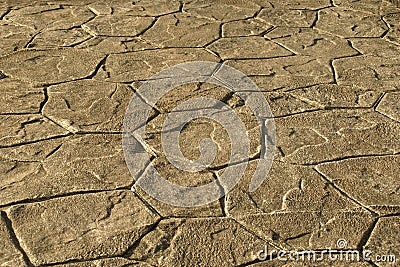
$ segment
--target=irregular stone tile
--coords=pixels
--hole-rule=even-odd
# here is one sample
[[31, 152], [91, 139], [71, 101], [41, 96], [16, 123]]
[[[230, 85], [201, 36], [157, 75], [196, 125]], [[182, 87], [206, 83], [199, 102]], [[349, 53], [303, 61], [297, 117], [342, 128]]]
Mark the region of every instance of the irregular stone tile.
[[0, 160], [0, 174], [1, 180], [0, 185], [1, 205], [12, 203], [21, 200], [20, 195], [29, 197], [32, 195], [26, 192], [34, 189], [35, 188], [30, 188], [30, 179], [36, 180], [41, 178], [44, 174], [43, 170], [39, 162], [20, 162], [16, 161]]
[[[399, 245], [399, 238], [398, 240], [400, 225], [400, 217], [397, 216], [395, 217], [380, 218], [371, 234], [370, 238], [364, 248], [373, 252], [371, 257], [373, 262], [378, 266], [395, 266], [399, 260], [400, 256]], [[382, 256], [394, 256], [396, 262], [391, 261], [383, 262], [379, 262], [376, 257], [377, 255]]]
[[[223, 128], [210, 120], [206, 119], [197, 119], [189, 122], [180, 133], [179, 142], [181, 153], [190, 160], [196, 160], [200, 155], [200, 141], [206, 138], [210, 138], [219, 145], [216, 157], [214, 161], [210, 166], [213, 167], [229, 162], [229, 156], [231, 151], [229, 138]], [[171, 129], [164, 129], [162, 127], [167, 116], [159, 116], [147, 125], [145, 141], [157, 154], [163, 154], [161, 139], [161, 132], [174, 131]], [[216, 131], [223, 136], [218, 137], [215, 133]], [[216, 141], [221, 141], [222, 138], [225, 144]], [[219, 138], [219, 140], [212, 139], [214, 138]], [[225, 149], [228, 151], [223, 151]]]
[[[232, 147], [231, 149], [232, 142], [226, 129], [222, 125], [215, 121], [208, 119], [200, 118], [188, 122], [179, 134], [179, 144], [183, 155], [192, 160], [197, 159], [200, 155], [200, 141], [209, 137], [217, 146], [216, 156], [210, 167], [212, 168], [230, 163], [231, 157]], [[249, 142], [250, 155], [246, 155], [242, 160], [253, 157], [259, 153], [261, 148], [260, 131], [260, 127], [258, 122], [247, 106], [239, 106], [234, 108], [234, 111], [239, 118], [243, 123], [246, 129]], [[161, 134], [170, 131], [178, 131], [174, 128], [163, 128], [164, 122], [168, 115], [166, 114], [161, 114], [147, 124], [146, 129], [145, 141], [152, 149], [155, 153], [161, 155], [163, 152], [161, 140]], [[237, 101], [233, 100], [227, 103], [233, 107]]]
[[387, 41], [383, 39], [373, 38], [355, 38], [350, 40], [354, 48], [360, 51], [364, 55], [376, 57], [380, 57], [386, 59], [394, 59], [400, 57], [400, 47]]
[[270, 31], [267, 32], [266, 36], [270, 39], [272, 40], [280, 38], [290, 37], [290, 36], [298, 34], [305, 30], [310, 30], [305, 28], [287, 27], [276, 27]]
[[19, 266], [24, 267], [28, 265], [24, 262], [24, 261], [22, 253], [19, 251], [13, 242], [12, 238], [10, 234], [5, 221], [3, 217], [3, 214], [1, 214], [0, 221], [0, 238], [2, 241], [0, 245], [0, 264], [3, 266]]
[[129, 191], [116, 191], [71, 196], [30, 204], [14, 206], [7, 212], [13, 224], [16, 235], [20, 241], [21, 245], [28, 255], [33, 264], [47, 264], [61, 262], [75, 259], [86, 260], [98, 257], [108, 257], [120, 255], [124, 252], [156, 223], [159, 217], [153, 213]]
[[113, 13], [114, 9], [106, 3], [101, 1], [97, 1], [99, 2], [94, 2], [88, 5], [88, 7], [91, 11], [97, 15], [110, 15]]
[[9, 8], [6, 3], [2, 3], [1, 5], [0, 3], [0, 16], [3, 17], [9, 10]]
[[119, 257], [115, 257], [117, 258], [102, 259], [90, 261], [72, 263], [60, 264], [55, 265], [53, 266], [74, 267], [106, 267], [104, 266], [111, 267], [125, 267], [129, 266], [144, 267], [150, 267], [152, 266], [144, 262], [140, 262], [126, 259]]
[[0, 149], [1, 153], [1, 158], [13, 161], [25, 161], [32, 162], [44, 160], [45, 158], [60, 146], [63, 141], [66, 137], [59, 137], [61, 138], [47, 139], [31, 143], [3, 148]]
[[28, 3], [20, 3], [19, 5], [12, 7], [13, 12], [15, 12], [15, 14], [22, 15], [36, 14], [39, 13], [48, 12], [61, 9], [61, 7], [59, 4], [49, 3], [45, 3], [33, 5]]
[[[299, 164], [311, 164], [349, 157], [368, 155], [382, 155], [398, 153], [400, 148], [400, 144], [397, 140], [397, 136], [400, 129], [400, 125], [392, 120], [375, 112], [351, 110], [338, 110], [336, 111], [320, 111], [309, 113], [305, 113], [284, 118], [279, 118], [275, 119], [277, 131], [277, 146], [281, 148], [285, 156], [283, 161]], [[309, 144], [310, 141], [315, 139], [302, 135], [310, 131], [320, 136], [319, 141], [314, 144]], [[305, 141], [303, 146], [297, 147], [304, 140], [311, 140]], [[296, 139], [294, 145], [289, 142]], [[293, 134], [298, 132], [300, 136]], [[297, 130], [306, 131], [302, 133]]]
[[396, 9], [397, 12], [388, 14], [383, 17], [384, 21], [390, 26], [390, 28], [388, 32], [385, 36], [384, 38], [399, 45], [400, 45], [400, 25], [399, 21], [400, 17], [400, 9]]
[[290, 9], [270, 8], [264, 8], [257, 17], [275, 26], [294, 27], [310, 27], [313, 23], [316, 18], [316, 12], [309, 10], [294, 10]]
[[393, 5], [393, 2], [397, 0], [391, 0], [389, 1], [382, 1], [381, 6], [381, 14], [385, 15], [388, 14], [392, 13], [396, 13], [400, 11], [400, 6]]
[[374, 205], [381, 206], [400, 206], [400, 181], [396, 178], [400, 170], [400, 156], [387, 156], [385, 157], [370, 157], [350, 159], [322, 164], [317, 166], [318, 170], [339, 187], [361, 203], [368, 206]]
[[312, 103], [311, 101], [305, 101], [304, 99], [296, 97], [296, 95], [293, 96], [291, 93], [281, 92], [264, 92], [265, 97], [268, 102], [270, 106], [271, 111], [274, 117], [278, 117], [291, 115], [299, 113], [306, 111], [317, 110], [322, 107], [316, 103]]
[[133, 252], [131, 258], [140, 258], [148, 262], [157, 266], [236, 266], [250, 262], [257, 258], [257, 252], [259, 247], [264, 247], [264, 241], [249, 232], [233, 220], [228, 218], [206, 218], [202, 219], [195, 219], [177, 220], [171, 219], [160, 222], [155, 231], [145, 236]]
[[172, 164], [164, 157], [159, 157], [152, 161], [152, 164], [159, 174], [167, 180], [174, 184], [181, 186], [188, 187], [196, 187], [204, 185], [209, 183], [215, 180], [213, 173], [207, 170], [196, 172], [188, 172], [180, 169], [176, 167]]
[[290, 95], [302, 100], [305, 102], [321, 108], [344, 107], [372, 107], [382, 94], [382, 90], [376, 90], [362, 87], [352, 86], [347, 85], [343, 86], [334, 84], [322, 84], [324, 85], [319, 85], [301, 89], [297, 89], [290, 92]]
[[190, 1], [184, 4], [183, 10], [193, 15], [204, 17], [224, 22], [249, 18], [253, 16], [261, 7], [251, 2], [245, 1], [229, 1], [225, 0], [214, 3], [210, 3], [204, 0], [197, 0], [195, 1]]
[[308, 9], [313, 10], [331, 6], [331, 2], [328, 0], [317, 0], [313, 1], [301, 0], [293, 0], [295, 1], [287, 0], [283, 0], [285, 1], [279, 0], [275, 0], [271, 1], [267, 1], [273, 4], [274, 6], [287, 9]]
[[83, 131], [87, 132], [102, 131], [118, 132], [122, 131], [122, 126], [125, 112], [128, 104], [134, 93], [128, 86], [111, 83], [89, 80], [82, 80], [49, 87], [48, 92], [49, 97], [43, 109], [43, 114], [73, 132], [78, 132]]
[[338, 84], [349, 85], [356, 85], [359, 87], [374, 88], [390, 90], [400, 87], [400, 82], [398, 78], [400, 75], [400, 64], [398, 59], [390, 58], [385, 59], [385, 58], [373, 56], [358, 56], [348, 58], [338, 59], [333, 62], [333, 65], [336, 71], [337, 80]]
[[74, 46], [92, 37], [89, 34], [83, 30], [79, 28], [72, 28], [74, 29], [65, 30], [45, 31], [37, 35], [32, 42], [29, 43], [28, 48], [43, 49], [62, 47]]
[[166, 218], [173, 217], [180, 217], [184, 218], [189, 217], [197, 218], [206, 217], [219, 217], [223, 216], [223, 213], [220, 202], [217, 200], [205, 205], [200, 206], [196, 207], [181, 207], [170, 205], [155, 199], [148, 195], [143, 189], [136, 185], [133, 189], [135, 193], [143, 199], [148, 203], [162, 216]]
[[62, 128], [41, 115], [1, 115], [0, 126], [1, 130], [0, 139], [0, 146], [7, 146], [46, 139], [57, 136], [65, 135], [69, 133], [68, 131]]
[[391, 92], [393, 93], [388, 93], [384, 96], [379, 104], [376, 108], [377, 111], [399, 122], [400, 122], [400, 108], [399, 104], [400, 100], [400, 93], [398, 92]]
[[[75, 185], [71, 188], [76, 188], [78, 184], [83, 190], [86, 184], [89, 186], [94, 185], [96, 189], [105, 188], [115, 188], [129, 185], [133, 180], [127, 168], [122, 151], [121, 140], [122, 137], [118, 134], [94, 134], [92, 135], [79, 135], [66, 141], [57, 151], [45, 160], [44, 165], [48, 175], [52, 175], [64, 177], [70, 177], [69, 181]], [[76, 177], [75, 182], [70, 178]], [[70, 168], [64, 168], [67, 164]], [[65, 173], [60, 173], [62, 169]]]
[[305, 56], [310, 56], [320, 58], [325, 61], [334, 58], [357, 55], [359, 53], [351, 47], [346, 40], [330, 35], [322, 33], [315, 29], [299, 28], [278, 28], [266, 34], [266, 37], [275, 38], [274, 41], [290, 49], [298, 54]]
[[81, 78], [88, 76], [94, 72], [96, 67], [104, 57], [103, 55], [82, 50], [70, 49], [62, 49], [58, 50], [27, 50], [14, 53], [1, 58], [0, 59], [0, 64], [4, 73], [13, 77], [18, 77], [18, 79], [38, 85], [58, 83]]
[[223, 87], [217, 86], [213, 84], [205, 83], [191, 83], [176, 87], [172, 89], [165, 94], [156, 102], [154, 106], [161, 113], [168, 113], [172, 112], [175, 107], [181, 104], [190, 99], [195, 98], [213, 98], [221, 101], [228, 96], [231, 91]]
[[113, 14], [118, 16], [122, 15], [139, 16], [158, 16], [171, 13], [176, 12], [180, 10], [181, 3], [176, 0], [161, 0], [156, 2], [149, 0], [141, 0], [132, 2], [128, 1], [120, 0], [116, 0], [118, 1], [113, 1], [109, 3], [105, 3], [102, 1], [95, 2], [99, 5], [105, 6], [109, 6], [114, 10]]
[[160, 266], [165, 258], [170, 252], [174, 248], [170, 246], [174, 243], [174, 238], [177, 234], [181, 234], [181, 228], [185, 221], [186, 220], [173, 218], [174, 219], [165, 219], [160, 222], [155, 229], [142, 238], [138, 244], [133, 250], [129, 256], [129, 258], [141, 261], [145, 261], [153, 266]]
[[384, 1], [377, 0], [363, 1], [343, 0], [334, 0], [333, 2], [336, 7], [339, 7], [349, 11], [349, 12], [353, 11], [353, 10], [366, 12], [374, 14], [380, 14], [381, 10], [381, 6], [382, 6]]
[[387, 29], [385, 23], [381, 19], [380, 15], [374, 15], [359, 11], [351, 10], [344, 8], [335, 7], [335, 8], [320, 10], [319, 13], [319, 18], [317, 23], [316, 28], [329, 32], [338, 36], [345, 37], [380, 37], [384, 34]]
[[[229, 59], [252, 58], [271, 58], [281, 56], [288, 56], [293, 54], [291, 52], [276, 44], [261, 37], [257, 37], [247, 37], [223, 38], [218, 40], [210, 45], [209, 49], [216, 52], [220, 55], [222, 59]], [[255, 46], [257, 49], [255, 50]]]
[[[18, 159], [23, 157], [17, 153], [17, 159], [11, 158], [2, 161], [1, 176], [0, 205], [11, 203], [28, 199], [34, 199], [59, 195], [75, 192], [79, 192], [93, 190], [102, 190], [128, 187], [133, 183], [133, 179], [126, 165], [124, 156], [122, 150], [120, 135], [85, 135], [67, 139], [57, 143], [49, 144], [41, 144], [43, 150], [53, 148], [53, 150], [44, 155], [43, 159], [32, 157], [36, 160], [42, 160], [42, 162], [18, 162]], [[30, 153], [29, 148], [24, 151], [22, 147], [20, 152]], [[39, 146], [34, 152], [41, 151]], [[144, 168], [146, 163], [141, 167]]]
[[[152, 197], [145, 192], [137, 183], [132, 189], [143, 199], [151, 205], [162, 217], [200, 217], [219, 216], [223, 216], [220, 202], [217, 200], [210, 203], [209, 204], [196, 207], [182, 207], [170, 205]], [[177, 168], [173, 165], [164, 157], [160, 157], [153, 160], [152, 164], [161, 177], [175, 185], [190, 187], [195, 187], [207, 184], [214, 181], [215, 179], [211, 171], [206, 170], [193, 173], [184, 171]]]
[[388, 23], [390, 27], [398, 28], [400, 25], [399, 21], [398, 19], [400, 15], [399, 13], [400, 9], [398, 8], [395, 10], [398, 12], [392, 12], [384, 16], [384, 20]]
[[381, 216], [389, 215], [393, 215], [398, 214], [400, 213], [400, 205], [390, 206], [374, 205], [370, 205], [371, 209]]
[[[192, 98], [198, 98], [202, 97], [213, 98], [225, 102], [239, 117], [244, 124], [248, 132], [250, 139], [250, 151], [253, 156], [260, 151], [260, 139], [259, 124], [249, 108], [245, 106], [243, 100], [239, 97], [235, 95], [230, 97], [231, 91], [225, 88], [208, 84], [203, 84], [199, 85], [193, 84], [188, 84], [173, 89], [162, 97], [155, 105], [162, 113], [147, 123], [145, 140], [157, 154], [162, 154], [161, 139], [161, 133], [168, 131], [177, 131], [173, 128], [165, 128], [164, 123], [169, 114], [175, 106], [180, 104]], [[217, 166], [229, 163], [231, 150], [230, 146], [231, 142], [228, 134], [220, 124], [211, 120], [205, 119], [195, 119], [188, 122], [182, 130], [180, 134], [180, 145], [182, 152], [185, 156], [194, 160], [200, 156], [199, 149], [199, 144], [202, 139], [207, 138], [211, 138], [214, 142], [218, 144], [218, 154], [212, 166]], [[193, 106], [193, 109], [187, 111], [193, 111], [198, 108]]]
[[151, 44], [141, 39], [136, 37], [132, 38], [128, 37], [106, 37], [96, 36], [76, 46], [76, 48], [82, 49], [86, 51], [92, 51], [95, 53], [99, 53], [107, 55], [112, 51], [114, 53], [128, 52], [137, 51], [154, 48]]
[[[356, 208], [356, 206], [347, 199], [341, 196], [316, 173], [312, 168], [292, 165], [284, 163], [278, 161], [274, 161], [262, 185], [255, 192], [249, 192], [249, 188], [250, 182], [255, 173], [257, 165], [262, 163], [257, 160], [249, 162], [245, 173], [233, 190], [226, 195], [226, 209], [230, 216], [237, 217], [243, 216], [247, 214], [268, 213], [281, 212], [309, 212], [314, 211], [324, 215], [341, 210], [347, 210]], [[224, 168], [218, 174], [223, 173]]]
[[0, 79], [0, 85], [2, 92], [0, 96], [0, 114], [8, 114], [15, 113], [13, 114], [24, 113], [38, 113], [40, 110], [40, 106], [45, 98], [43, 90], [40, 88], [36, 88], [32, 87], [29, 83], [21, 81], [16, 79], [9, 78]]
[[11, 53], [18, 50], [23, 49], [33, 35], [33, 30], [28, 27], [8, 22], [0, 21], [0, 54], [3, 55]]
[[[159, 17], [154, 25], [149, 30], [144, 33], [141, 37], [148, 41], [161, 47], [201, 47], [211, 42], [219, 37], [219, 23], [203, 18], [198, 18], [185, 14], [173, 14]], [[159, 35], [161, 31], [163, 34]], [[197, 34], [193, 34], [194, 31]]]
[[235, 37], [244, 36], [259, 35], [267, 31], [273, 27], [273, 26], [263, 20], [259, 19], [255, 18], [257, 19], [252, 19], [235, 21], [224, 23], [222, 26], [222, 37]]
[[318, 131], [315, 130], [310, 127], [294, 127], [292, 128], [288, 125], [287, 127], [280, 125], [278, 120], [277, 129], [277, 134], [280, 138], [277, 138], [277, 147], [278, 151], [276, 153], [276, 157], [283, 157], [288, 156], [295, 152], [302, 147], [313, 146], [321, 145], [327, 141], [326, 137], [321, 135]]
[[73, 27], [79, 26], [95, 17], [95, 14], [84, 6], [73, 6], [63, 5], [62, 7], [58, 5], [41, 5], [37, 6], [29, 6], [14, 10], [5, 16], [4, 19], [16, 23], [30, 27], [35, 30], [39, 31], [45, 29], [49, 30], [62, 29], [69, 29]]
[[[364, 234], [373, 223], [374, 218], [369, 213], [361, 211], [346, 211], [342, 212], [336, 212], [322, 216], [317, 212], [288, 212], [268, 214], [245, 215], [237, 218], [237, 221], [244, 225], [248, 230], [285, 249], [298, 249], [296, 250], [309, 249], [320, 250], [330, 248], [336, 248], [338, 239], [345, 238], [347, 242], [347, 249], [356, 249]], [[256, 250], [263, 249], [263, 247]]]
[[258, 86], [261, 91], [272, 91], [278, 89], [289, 90], [297, 88], [304, 87], [316, 84], [327, 83], [333, 82], [333, 74], [328, 64], [319, 59], [308, 56], [299, 56], [294, 56], [284, 57], [269, 59], [233, 60], [226, 61], [226, 64], [235, 68], [252, 77], [250, 77]]
[[192, 61], [210, 61], [215, 62], [219, 59], [204, 49], [196, 48], [171, 48], [169, 49], [161, 49], [154, 54], [155, 50], [141, 51], [119, 54], [111, 54], [108, 58], [105, 66], [110, 75], [108, 81], [117, 82], [130, 82], [140, 80], [145, 80], [160, 71], [177, 64]]
[[82, 26], [82, 28], [88, 31], [93, 35], [108, 36], [116, 36], [114, 37], [123, 36], [130, 36], [132, 37], [140, 34], [148, 28], [153, 23], [154, 19], [153, 17], [126, 16], [100, 15], [95, 18]]

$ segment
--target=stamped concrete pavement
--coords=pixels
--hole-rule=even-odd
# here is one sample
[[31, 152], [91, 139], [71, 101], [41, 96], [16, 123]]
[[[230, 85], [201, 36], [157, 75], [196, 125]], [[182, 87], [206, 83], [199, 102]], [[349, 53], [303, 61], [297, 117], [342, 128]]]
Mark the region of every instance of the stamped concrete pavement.
[[[100, 1], [94, 0], [22, 1], [4, 0], [0, 5], [0, 266], [119, 266], [400, 266], [400, 10], [398, 1], [368, 0], [250, 0], [176, 0]], [[179, 145], [185, 157], [193, 161], [201, 156], [200, 141], [209, 137], [217, 146], [217, 156], [210, 166], [199, 172], [185, 172], [172, 165], [164, 155], [161, 137], [166, 116], [179, 104], [196, 97], [217, 98], [235, 111], [244, 123], [250, 142], [250, 154], [244, 175], [231, 192], [220, 186], [225, 197], [202, 206], [188, 208], [169, 205], [151, 197], [136, 183], [148, 164], [153, 164], [159, 173], [169, 181], [182, 186], [197, 186], [219, 180], [229, 164], [231, 144], [227, 131], [215, 121], [201, 118], [189, 121], [180, 133]], [[125, 161], [122, 145], [123, 119], [128, 104], [135, 95], [146, 105], [148, 101], [137, 92], [144, 81], [165, 68], [189, 61], [206, 61], [222, 63], [240, 70], [255, 82], [270, 105], [276, 125], [276, 151], [272, 166], [261, 187], [250, 193], [248, 188], [263, 149], [261, 128], [244, 99], [222, 87], [205, 83], [193, 83], [180, 86], [167, 93], [152, 108], [144, 139], [150, 159], [136, 177], [132, 176]], [[319, 261], [282, 259], [277, 251], [314, 251], [323, 258], [326, 249], [334, 249], [336, 257], [349, 249], [360, 254], [370, 251], [369, 257], [349, 261], [326, 257]], [[276, 251], [262, 258], [266, 248]]]

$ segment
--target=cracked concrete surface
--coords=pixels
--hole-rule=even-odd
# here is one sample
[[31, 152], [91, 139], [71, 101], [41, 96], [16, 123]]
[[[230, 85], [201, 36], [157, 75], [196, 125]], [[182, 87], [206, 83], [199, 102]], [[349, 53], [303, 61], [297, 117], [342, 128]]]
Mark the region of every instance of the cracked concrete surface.
[[[250, 0], [177, 0], [99, 1], [95, 0], [13, 1], [0, 2], [0, 177], [0, 266], [68, 266], [73, 267], [116, 266], [399, 266], [400, 258], [400, 12], [399, 1], [373, 0]], [[260, 128], [245, 101], [224, 88], [204, 83], [195, 83], [175, 88], [156, 103], [146, 127], [146, 148], [155, 167], [168, 181], [185, 186], [196, 186], [220, 179], [229, 161], [231, 143], [225, 129], [213, 120], [199, 119], [189, 122], [182, 130], [179, 142], [183, 155], [193, 161], [200, 156], [200, 140], [210, 138], [217, 144], [217, 157], [210, 167], [198, 173], [185, 172], [174, 167], [166, 159], [161, 146], [162, 127], [168, 113], [184, 101], [197, 97], [212, 97], [229, 105], [245, 124], [250, 142], [249, 162], [244, 175], [234, 189], [226, 193], [225, 197], [201, 207], [187, 208], [171, 206], [154, 199], [137, 186], [126, 165], [121, 145], [123, 117], [128, 104], [141, 84], [155, 73], [173, 65], [189, 61], [205, 61], [220, 62], [242, 71], [257, 84], [271, 107], [277, 130], [277, 148], [272, 167], [261, 187], [252, 193], [247, 190], [263, 149], [260, 142]], [[320, 262], [283, 262], [275, 255], [265, 261], [257, 260], [257, 252], [265, 248], [291, 250], [322, 250], [336, 247], [339, 239], [347, 240], [346, 250], [373, 251], [372, 259], [358, 262], [335, 262], [325, 259]], [[379, 261], [376, 255], [395, 255], [398, 262]]]

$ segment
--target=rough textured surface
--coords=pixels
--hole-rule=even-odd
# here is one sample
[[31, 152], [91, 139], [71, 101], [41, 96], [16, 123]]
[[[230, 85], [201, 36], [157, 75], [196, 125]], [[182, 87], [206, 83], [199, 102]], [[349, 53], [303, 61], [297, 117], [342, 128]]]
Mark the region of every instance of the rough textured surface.
[[[68, 267], [183, 266], [288, 266], [398, 266], [400, 258], [399, 230], [400, 206], [400, 10], [398, 0], [217, 0], [136, 0], [10, 1], [0, 2], [0, 266], [64, 266]], [[130, 100], [135, 96], [139, 105], [149, 105], [149, 98], [139, 87], [155, 73], [177, 64], [193, 61], [220, 62], [241, 71], [257, 85], [270, 106], [276, 127], [276, 150], [271, 167], [259, 189], [249, 192], [249, 186], [268, 144], [272, 143], [269, 117], [260, 124], [252, 113], [248, 101], [225, 87], [199, 82], [179, 86], [168, 92], [153, 105], [142, 139], [132, 130], [132, 143], [147, 159], [130, 172], [124, 157], [122, 138], [124, 116]], [[181, 170], [169, 162], [162, 145], [162, 134], [168, 131], [177, 132], [178, 128], [167, 129], [163, 125], [173, 110], [186, 101], [201, 97], [217, 99], [233, 110], [244, 124], [250, 147], [249, 154], [238, 158], [233, 165], [245, 168], [244, 175], [229, 193], [221, 177], [227, 171], [233, 149], [228, 130], [212, 119], [200, 118], [189, 121], [179, 132], [178, 144], [184, 157], [195, 162], [202, 154], [202, 141], [209, 138], [216, 146], [216, 157], [205, 170], [192, 172]], [[214, 181], [225, 196], [206, 205], [190, 208], [173, 206], [152, 197], [140, 187], [138, 181], [150, 173], [150, 164], [170, 183], [194, 188]], [[338, 240], [345, 240], [347, 249], [372, 250], [371, 261], [333, 261], [326, 256], [323, 261], [281, 261], [276, 253], [264, 261], [256, 258], [259, 250], [317, 250], [319, 255], [327, 248], [338, 249]], [[254, 94], [244, 81], [237, 79], [234, 83], [250, 94]], [[398, 259], [394, 262], [377, 257], [392, 255]], [[178, 112], [195, 111], [199, 108], [192, 105]], [[144, 114], [132, 113], [139, 118]]]
[[156, 223], [158, 216], [151, 211], [128, 191], [119, 191], [73, 196], [38, 203], [16, 206], [7, 211], [15, 228], [16, 235], [21, 241], [21, 245], [26, 251], [34, 264], [44, 264], [61, 262], [73, 259], [88, 259], [103, 256], [115, 256], [123, 254], [130, 246], [149, 230], [152, 225]]
[[43, 114], [72, 132], [118, 132], [122, 131], [122, 123], [124, 114], [128, 103], [133, 94], [133, 88], [126, 85], [88, 80], [82, 80], [74, 82], [57, 85], [47, 88], [48, 100], [43, 108]]
[[[117, 135], [85, 135], [66, 139], [51, 145], [51, 149], [45, 156], [43, 160], [36, 156], [36, 161], [26, 162], [27, 159], [14, 157], [12, 154], [5, 159], [1, 159], [1, 178], [0, 205], [24, 200], [42, 198], [57, 195], [63, 195], [74, 192], [111, 189], [127, 187], [133, 183], [133, 179], [130, 174], [128, 169], [124, 163], [120, 137]], [[7, 155], [8, 150], [3, 153]], [[42, 144], [42, 149], [46, 146]]]
[[[231, 219], [227, 218], [209, 218], [205, 219], [167, 220], [161, 222], [154, 231], [143, 238], [130, 258], [144, 260], [157, 266], [198, 266], [213, 265], [217, 264], [221, 266], [235, 266], [256, 260], [256, 251], [263, 248], [264, 241], [260, 238], [248, 231], [238, 223]], [[210, 258], [210, 254], [216, 255]], [[232, 241], [235, 240], [234, 247]]]
[[5, 214], [1, 213], [0, 222], [0, 237], [2, 241], [0, 247], [0, 260], [2, 266], [27, 266], [24, 261], [22, 253], [21, 253], [13, 242], [13, 235], [9, 231], [11, 230], [7, 226], [6, 220], [8, 219]]
[[[388, 255], [395, 256], [397, 259], [399, 256], [399, 241], [397, 237], [399, 232], [400, 221], [398, 217], [389, 217], [387, 218], [381, 218], [377, 223], [372, 233], [371, 232], [371, 237], [367, 244], [366, 243], [366, 248], [372, 251], [377, 251], [377, 250], [381, 251], [382, 255]], [[383, 262], [376, 261], [377, 266], [387, 266], [394, 263], [393, 262], [389, 262], [381, 261]]]
[[47, 139], [58, 136], [65, 135], [68, 133], [68, 130], [64, 129], [47, 118], [41, 115], [37, 114], [33, 114], [29, 115], [1, 115], [0, 128], [2, 129], [0, 133], [0, 147], [4, 147]]

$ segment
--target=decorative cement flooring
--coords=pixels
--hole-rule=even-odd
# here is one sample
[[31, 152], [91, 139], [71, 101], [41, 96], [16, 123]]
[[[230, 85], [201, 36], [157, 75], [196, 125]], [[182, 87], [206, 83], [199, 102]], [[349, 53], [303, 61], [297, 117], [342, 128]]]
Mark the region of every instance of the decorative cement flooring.
[[[378, 0], [241, 0], [90, 1], [5, 1], [0, 2], [0, 266], [249, 266], [400, 266], [400, 8], [389, 2]], [[257, 84], [271, 107], [276, 127], [276, 152], [272, 167], [260, 188], [250, 193], [247, 185], [255, 170], [261, 150], [260, 128], [244, 101], [227, 89], [205, 83], [194, 83], [175, 88], [158, 101], [147, 124], [145, 141], [152, 152], [152, 163], [166, 179], [183, 186], [198, 186], [220, 178], [229, 161], [230, 139], [222, 126], [208, 119], [197, 119], [189, 122], [181, 133], [180, 146], [184, 155], [191, 160], [200, 157], [199, 142], [209, 136], [217, 145], [217, 157], [210, 167], [198, 173], [185, 172], [172, 166], [163, 155], [160, 139], [163, 123], [168, 113], [178, 104], [195, 97], [210, 97], [223, 101], [237, 113], [247, 128], [251, 152], [245, 174], [236, 186], [221, 199], [207, 205], [193, 208], [175, 207], [153, 199], [137, 186], [125, 162], [121, 140], [122, 125], [127, 105], [143, 81], [165, 68], [189, 61], [220, 62], [240, 70]], [[285, 259], [277, 254], [262, 258], [266, 247], [269, 251], [314, 250], [321, 257], [326, 249], [336, 249], [335, 256], [347, 250], [372, 253], [368, 258], [350, 262], [326, 257], [321, 261]]]

